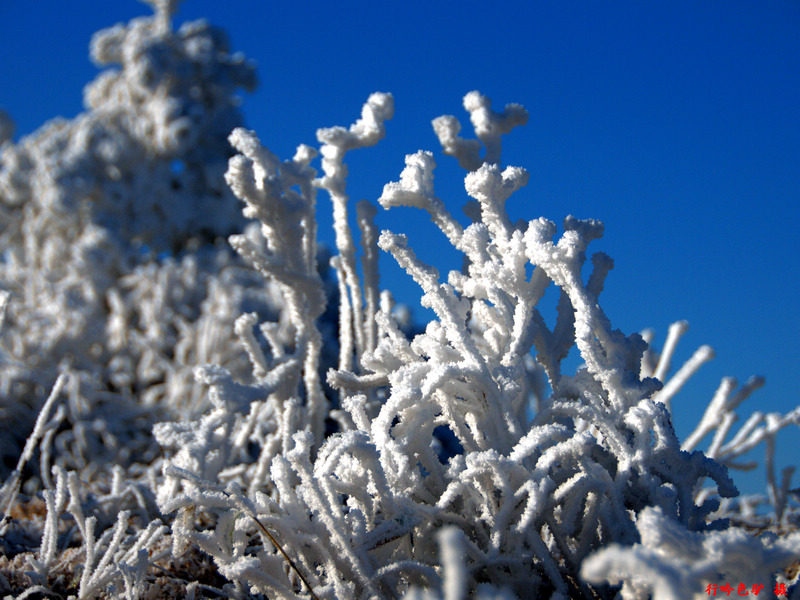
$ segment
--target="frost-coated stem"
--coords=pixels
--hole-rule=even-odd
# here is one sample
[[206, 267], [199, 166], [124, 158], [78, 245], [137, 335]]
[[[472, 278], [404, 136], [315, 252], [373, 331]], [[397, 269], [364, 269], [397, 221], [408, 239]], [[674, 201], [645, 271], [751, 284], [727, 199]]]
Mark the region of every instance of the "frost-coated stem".
[[659, 357], [658, 363], [655, 371], [653, 377], [663, 382], [666, 381], [665, 377], [670, 368], [671, 360], [678, 342], [688, 329], [688, 322], [684, 321], [680, 321], [670, 325], [666, 341]]
[[348, 308], [353, 316], [343, 315], [353, 322], [355, 348], [347, 339], [340, 351], [340, 370], [351, 370], [353, 351], [359, 360], [366, 348], [366, 340], [361, 283], [357, 273], [355, 257], [356, 250], [348, 218], [348, 197], [346, 193], [346, 179], [347, 169], [344, 163], [345, 153], [353, 149], [372, 146], [385, 136], [384, 121], [392, 118], [394, 109], [393, 99], [390, 94], [373, 93], [363, 107], [361, 118], [348, 128], [336, 127], [318, 130], [317, 135], [319, 141], [323, 144], [320, 151], [324, 176], [315, 183], [328, 192], [332, 200], [335, 236], [340, 259], [337, 270], [347, 287], [349, 298]]
[[22, 471], [27, 462], [31, 459], [39, 442], [45, 434], [47, 429], [51, 427], [50, 418], [53, 407], [60, 396], [69, 379], [68, 373], [62, 373], [58, 377], [36, 420], [33, 430], [27, 440], [16, 467], [4, 484], [0, 493], [0, 507], [2, 511], [2, 518], [0, 522], [0, 535], [5, 535], [8, 525], [8, 512], [16, 499], [21, 481]]
[[684, 363], [677, 373], [673, 375], [655, 397], [659, 401], [664, 403], [669, 408], [671, 403], [671, 399], [696, 372], [704, 364], [714, 358], [714, 351], [710, 346], [704, 345], [697, 349], [689, 360]]
[[377, 342], [377, 328], [376, 317], [379, 307], [380, 283], [378, 267], [378, 233], [375, 226], [374, 220], [377, 210], [375, 206], [366, 201], [360, 201], [357, 205], [358, 224], [361, 231], [361, 244], [363, 252], [362, 263], [364, 279], [365, 313], [364, 317], [365, 345], [364, 351], [370, 354], [374, 352]]

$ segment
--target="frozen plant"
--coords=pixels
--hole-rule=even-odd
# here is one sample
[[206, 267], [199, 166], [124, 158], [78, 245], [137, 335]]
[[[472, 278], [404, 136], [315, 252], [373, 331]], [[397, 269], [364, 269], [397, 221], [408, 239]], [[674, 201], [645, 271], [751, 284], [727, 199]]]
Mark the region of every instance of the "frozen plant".
[[[353, 125], [318, 130], [318, 150], [302, 144], [290, 160], [280, 160], [253, 133], [237, 127], [229, 137], [237, 156], [221, 143], [237, 120], [234, 91], [253, 83], [252, 67], [228, 51], [222, 35], [205, 25], [170, 26], [175, 2], [153, 0], [156, 15], [99, 33], [92, 47], [96, 59], [122, 65], [88, 87], [88, 113], [48, 126], [16, 145], [0, 130], [0, 203], [4, 257], [0, 264], [0, 333], [0, 377], [4, 431], [32, 432], [26, 443], [3, 437], [11, 471], [0, 491], [0, 593], [20, 600], [38, 595], [66, 598], [248, 598], [381, 599], [687, 597], [736, 573], [750, 581], [778, 578], [797, 594], [795, 562], [799, 557], [790, 470], [778, 484], [771, 461], [776, 431], [797, 421], [797, 413], [752, 416], [729, 441], [736, 409], [761, 380], [738, 386], [725, 379], [696, 432], [681, 445], [671, 425], [671, 398], [712, 352], [704, 347], [669, 379], [672, 351], [686, 325], [674, 324], [659, 355], [648, 335], [626, 335], [611, 326], [598, 301], [613, 261], [587, 247], [604, 233], [601, 222], [566, 217], [561, 228], [543, 218], [511, 223], [504, 203], [528, 184], [525, 169], [502, 166], [502, 138], [527, 121], [527, 110], [516, 104], [496, 112], [487, 97], [472, 91], [463, 100], [477, 139], [464, 139], [458, 118], [446, 115], [432, 122], [444, 152], [466, 169], [467, 221], [455, 217], [434, 189], [435, 154], [416, 151], [377, 200], [387, 210], [423, 209], [464, 259], [462, 270], [443, 274], [414, 255], [414, 238], [376, 228], [374, 203], [349, 204], [346, 158], [382, 140], [395, 107], [391, 94], [373, 93]], [[773, 521], [756, 521], [737, 500], [727, 468], [742, 467], [740, 455], [765, 441]], [[379, 252], [389, 252], [418, 284], [435, 319], [411, 336], [378, 273]], [[332, 200], [337, 254], [329, 262], [337, 277], [333, 290], [317, 243], [317, 192]], [[547, 293], [560, 293], [554, 328], [539, 310]], [[570, 374], [561, 364], [575, 345], [585, 364]], [[225, 203], [225, 197], [244, 202], [244, 219]], [[236, 254], [215, 238], [237, 231], [228, 239]], [[29, 406], [46, 399], [37, 419]], [[707, 452], [694, 449], [712, 432]]]
[[[192, 424], [164, 423], [155, 428], [160, 444], [176, 450], [158, 501], [164, 512], [179, 511], [173, 526], [173, 549], [179, 553], [192, 544], [203, 548], [238, 589], [273, 597], [372, 598], [441, 593], [451, 599], [470, 594], [511, 594], [521, 597], [598, 597], [608, 592], [581, 579], [581, 563], [599, 548], [640, 542], [639, 515], [657, 509], [672, 525], [697, 536], [726, 526], [711, 516], [723, 498], [738, 494], [724, 467], [700, 452], [681, 450], [664, 398], [679, 388], [687, 371], [663, 385], [671, 349], [664, 352], [658, 379], [640, 374], [649, 345], [637, 334], [627, 336], [612, 328], [597, 301], [612, 260], [600, 252], [591, 257], [591, 272], [584, 274], [587, 244], [603, 235], [602, 223], [566, 218], [562, 235], [547, 219], [510, 223], [504, 202], [528, 182], [524, 169], [500, 166], [500, 136], [527, 119], [525, 110], [516, 104], [494, 113], [487, 98], [474, 91], [464, 98], [480, 142], [463, 140], [454, 116], [433, 121], [444, 148], [468, 170], [464, 184], [473, 201], [464, 209], [473, 223], [464, 227], [434, 194], [434, 155], [421, 151], [408, 157], [399, 181], [386, 185], [379, 202], [385, 209], [406, 205], [425, 210], [455, 248], [465, 255], [465, 267], [441, 282], [437, 270], [416, 258], [405, 236], [386, 231], [377, 236], [369, 205], [359, 204], [364, 279], [358, 277], [353, 236], [347, 220], [345, 152], [377, 142], [393, 109], [390, 95], [371, 95], [356, 124], [319, 130], [324, 177], [313, 179], [312, 150], [302, 145], [293, 160], [281, 162], [250, 133], [238, 129], [230, 139], [242, 154], [231, 161], [227, 181], [262, 225], [269, 251], [257, 254], [235, 237], [231, 243], [259, 270], [279, 282], [290, 307], [299, 293], [307, 301], [294, 312], [294, 343], [283, 349], [272, 342], [269, 356], [245, 338], [258, 383], [241, 387], [224, 371], [211, 367], [197, 372], [210, 386], [215, 410]], [[340, 408], [330, 411], [340, 430], [324, 438], [319, 427], [316, 337], [312, 327], [320, 296], [312, 267], [314, 184], [332, 197], [339, 255], [332, 260], [340, 281], [340, 360], [326, 381], [340, 392]], [[424, 332], [408, 340], [393, 316], [391, 295], [379, 289], [375, 247], [390, 253], [424, 290], [422, 303], [437, 314]], [[556, 326], [551, 330], [536, 307], [551, 283], [561, 289]], [[574, 375], [563, 374], [561, 363], [574, 343], [586, 363]], [[197, 514], [216, 515], [215, 527], [199, 527]], [[697, 495], [706, 478], [715, 483], [714, 494]], [[546, 377], [553, 394], [544, 395], [541, 377]], [[255, 325], [248, 316], [242, 330]], [[441, 442], [454, 439], [448, 452]]]
[[[721, 382], [698, 425], [681, 444], [684, 450], [693, 451], [707, 435], [714, 433], [704, 454], [732, 470], [752, 470], [758, 465], [755, 461], [741, 462], [739, 458], [764, 443], [767, 483], [767, 497], [753, 496], [723, 500], [720, 513], [733, 519], [737, 524], [754, 529], [770, 528], [785, 531], [800, 527], [800, 514], [796, 501], [793, 507], [789, 498], [799, 495], [800, 489], [790, 489], [795, 466], [784, 467], [779, 483], [775, 470], [775, 451], [778, 432], [792, 425], [800, 425], [800, 405], [786, 414], [753, 412], [736, 432], [732, 433], [734, 424], [740, 419], [737, 410], [765, 382], [763, 377], [752, 377], [740, 387], [733, 377], [725, 377]], [[684, 320], [671, 325], [662, 351], [658, 354], [649, 346], [642, 360], [641, 375], [665, 381], [676, 345], [689, 326]], [[654, 397], [671, 409], [671, 399], [685, 382], [705, 363], [713, 358], [715, 352], [708, 346], [701, 346]], [[712, 488], [695, 491], [698, 497], [714, 494], [716, 490]], [[652, 340], [653, 332], [648, 330], [643, 334], [649, 345]], [[758, 506], [768, 505], [769, 509], [757, 514]]]
[[[5, 249], [27, 248], [23, 239], [35, 225], [55, 225], [58, 218], [69, 220], [61, 229], [77, 229], [93, 222], [121, 241], [143, 243], [156, 252], [182, 249], [191, 241], [239, 231], [244, 223], [221, 179], [230, 153], [223, 142], [232, 128], [242, 123], [236, 91], [255, 88], [255, 67], [240, 54], [231, 54], [226, 34], [202, 21], [187, 23], [175, 32], [170, 20], [178, 2], [150, 0], [156, 14], [97, 32], [91, 43], [91, 59], [99, 66], [107, 68], [84, 89], [85, 112], [70, 120], [59, 119], [4, 150], [2, 177], [3, 204], [7, 207], [26, 207], [25, 224], [7, 223], [3, 229]], [[33, 223], [34, 217], [51, 221]]]
[[61, 435], [58, 461], [64, 466], [102, 470], [111, 451], [119, 463], [146, 449], [153, 415], [162, 420], [170, 413], [187, 415], [204, 408], [201, 388], [193, 383], [192, 367], [210, 362], [223, 364], [243, 378], [248, 372], [246, 356], [234, 342], [233, 322], [243, 310], [258, 311], [263, 319], [279, 314], [271, 290], [237, 259], [220, 237], [243, 229], [246, 222], [222, 178], [231, 152], [226, 136], [241, 122], [236, 92], [255, 86], [255, 68], [240, 55], [231, 53], [225, 33], [202, 21], [187, 23], [175, 32], [170, 21], [177, 2], [152, 1], [155, 14], [99, 32], [92, 41], [91, 58], [106, 69], [85, 89], [85, 112], [70, 120], [56, 119], [16, 143], [9, 141], [13, 127], [5, 115], [0, 115], [0, 286], [10, 294], [0, 345], [5, 358], [0, 377], [0, 419], [5, 431], [0, 447], [3, 463], [14, 464], [40, 404], [60, 372], [71, 368], [79, 392], [68, 406], [68, 422], [80, 425]]

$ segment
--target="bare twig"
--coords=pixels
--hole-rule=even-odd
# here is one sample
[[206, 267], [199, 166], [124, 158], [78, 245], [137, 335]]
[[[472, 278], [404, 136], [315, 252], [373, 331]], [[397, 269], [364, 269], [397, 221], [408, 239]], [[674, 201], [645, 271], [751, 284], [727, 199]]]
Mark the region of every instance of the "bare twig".
[[282, 555], [290, 566], [306, 586], [310, 594], [314, 600], [319, 600], [318, 596], [314, 592], [311, 585], [304, 576], [291, 558], [284, 550], [277, 540], [262, 522], [257, 518], [255, 514], [251, 514], [251, 516], [260, 529], [267, 537], [270, 541], [278, 550]]

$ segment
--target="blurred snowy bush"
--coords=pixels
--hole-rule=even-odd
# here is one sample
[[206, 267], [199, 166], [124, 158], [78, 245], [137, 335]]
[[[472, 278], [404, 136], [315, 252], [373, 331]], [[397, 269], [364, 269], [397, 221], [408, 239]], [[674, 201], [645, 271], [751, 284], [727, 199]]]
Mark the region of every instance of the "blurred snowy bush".
[[17, 456], [35, 415], [33, 409], [61, 370], [72, 371], [74, 392], [67, 417], [80, 428], [96, 430], [90, 435], [61, 436], [61, 444], [91, 446], [59, 452], [59, 460], [68, 463], [67, 455], [82, 457], [70, 467], [81, 468], [110, 458], [89, 439], [130, 457], [135, 437], [145, 437], [152, 412], [166, 411], [176, 417], [202, 410], [203, 391], [193, 381], [192, 366], [209, 362], [223, 364], [243, 378], [249, 373], [246, 357], [234, 341], [233, 322], [244, 311], [258, 311], [262, 318], [275, 318], [280, 309], [270, 288], [236, 259], [221, 237], [242, 230], [246, 223], [222, 177], [231, 154], [226, 137], [241, 122], [236, 91], [255, 87], [254, 66], [229, 50], [225, 34], [203, 22], [186, 23], [176, 32], [170, 26], [170, 5], [155, 3], [157, 15], [99, 32], [92, 41], [91, 56], [98, 65], [112, 65], [85, 89], [86, 112], [71, 120], [56, 119], [16, 144], [5, 142], [0, 155], [0, 288], [11, 293], [1, 340], [6, 362], [0, 377], [0, 414], [8, 433], [0, 446], [5, 469]]
[[[435, 155], [424, 150], [408, 156], [398, 181], [385, 185], [380, 206], [424, 209], [464, 260], [463, 270], [445, 276], [416, 257], [407, 236], [375, 229], [376, 206], [364, 200], [355, 206], [359, 237], [350, 228], [345, 157], [382, 139], [395, 107], [390, 94], [372, 94], [354, 125], [318, 130], [319, 150], [301, 144], [293, 158], [282, 161], [239, 125], [235, 91], [254, 86], [253, 68], [229, 52], [223, 33], [199, 22], [171, 29], [174, 2], [153, 0], [156, 15], [98, 33], [91, 54], [101, 64], [118, 64], [86, 88], [87, 112], [73, 120], [53, 122], [15, 146], [7, 118], [0, 123], [1, 288], [3, 317], [0, 404], [7, 475], [0, 497], [0, 592], [11, 597], [370, 598], [697, 598], [734, 577], [771, 595], [776, 581], [798, 595], [799, 517], [789, 470], [777, 481], [773, 461], [776, 432], [800, 420], [800, 409], [786, 415], [754, 413], [734, 434], [735, 410], [762, 381], [724, 380], [696, 431], [681, 445], [671, 425], [671, 399], [713, 352], [704, 346], [669, 379], [671, 357], [686, 323], [673, 324], [660, 354], [651, 347], [652, 333], [626, 335], [610, 325], [598, 301], [613, 261], [601, 252], [587, 256], [588, 245], [604, 233], [601, 222], [566, 217], [561, 231], [546, 219], [510, 223], [504, 202], [528, 183], [525, 169], [501, 166], [502, 136], [528, 120], [519, 104], [497, 113], [478, 91], [463, 98], [477, 139], [464, 139], [456, 116], [439, 117], [432, 124], [444, 150], [466, 170], [466, 227], [434, 193]], [[388, 251], [419, 285], [436, 317], [414, 336], [398, 317], [390, 291], [381, 289], [377, 256]], [[750, 467], [738, 459], [763, 441], [766, 447], [769, 511], [758, 512], [759, 499], [740, 499], [727, 470]], [[316, 191], [332, 198], [337, 254], [329, 262], [317, 246]], [[552, 329], [537, 307], [551, 286], [561, 293]], [[563, 373], [562, 362], [574, 345], [585, 363], [573, 373]], [[702, 438], [714, 433], [707, 451], [695, 450]], [[230, 233], [232, 252], [218, 237]], [[245, 204], [242, 219], [234, 195]], [[311, 165], [321, 155], [321, 174]]]

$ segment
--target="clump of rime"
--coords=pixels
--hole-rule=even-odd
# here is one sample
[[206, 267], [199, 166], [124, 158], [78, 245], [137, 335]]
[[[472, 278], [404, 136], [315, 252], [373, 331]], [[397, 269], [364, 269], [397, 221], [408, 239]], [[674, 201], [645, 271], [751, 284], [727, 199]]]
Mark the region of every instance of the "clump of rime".
[[[22, 439], [3, 438], [9, 473], [0, 492], [0, 591], [9, 597], [122, 598], [446, 599], [479, 598], [687, 598], [732, 579], [748, 584], [781, 582], [796, 589], [800, 518], [788, 468], [776, 476], [774, 453], [777, 432], [799, 420], [800, 408], [786, 415], [755, 413], [735, 432], [736, 410], [764, 381], [724, 379], [697, 428], [681, 445], [669, 415], [676, 392], [714, 352], [703, 346], [670, 378], [671, 359], [686, 323], [671, 325], [661, 353], [654, 350], [652, 333], [626, 335], [612, 327], [598, 302], [613, 261], [588, 247], [604, 233], [601, 222], [567, 217], [560, 228], [546, 219], [510, 222], [504, 204], [529, 182], [526, 170], [502, 165], [502, 137], [527, 121], [528, 111], [515, 103], [496, 112], [487, 96], [471, 91], [463, 100], [477, 139], [464, 138], [458, 118], [444, 115], [432, 123], [444, 151], [464, 167], [468, 222], [455, 217], [435, 192], [435, 154], [423, 150], [410, 155], [376, 202], [386, 210], [423, 209], [464, 259], [463, 269], [443, 274], [414, 255], [415, 238], [375, 227], [376, 205], [363, 200], [352, 207], [347, 192], [347, 153], [379, 143], [395, 110], [391, 94], [374, 93], [353, 125], [318, 130], [318, 149], [302, 144], [291, 159], [281, 160], [239, 124], [234, 91], [254, 84], [253, 67], [229, 51], [223, 34], [200, 22], [171, 29], [175, 2], [153, 2], [156, 14], [97, 34], [91, 51], [98, 62], [118, 64], [87, 88], [87, 112], [73, 120], [56, 122], [14, 145], [10, 120], [0, 117], [0, 208], [3, 212], [0, 312], [0, 394], [4, 431], [22, 430]], [[379, 252], [389, 252], [421, 288], [434, 319], [412, 336], [378, 274]], [[766, 446], [767, 498], [739, 498], [728, 470], [751, 467], [741, 456], [762, 443]], [[327, 262], [317, 245], [317, 194], [321, 189], [332, 202], [337, 253]], [[539, 312], [546, 293], [560, 293], [555, 320]], [[575, 345], [585, 364], [566, 374], [561, 363]], [[215, 238], [226, 234], [233, 253]]]
[[[259, 384], [243, 388], [216, 368], [197, 372], [210, 383], [216, 410], [190, 426], [164, 423], [155, 428], [160, 444], [175, 449], [158, 502], [164, 512], [178, 511], [172, 534], [176, 553], [197, 545], [212, 555], [223, 574], [250, 592], [285, 598], [307, 593], [318, 598], [440, 597], [485, 596], [575, 598], [608, 594], [596, 572], [580, 567], [599, 548], [631, 546], [642, 542], [642, 515], [657, 514], [689, 540], [722, 529], [727, 524], [714, 517], [721, 500], [738, 494], [724, 466], [700, 452], [682, 449], [670, 422], [669, 399], [710, 353], [706, 347], [664, 386], [678, 332], [674, 327], [661, 357], [637, 334], [627, 336], [612, 328], [597, 301], [612, 260], [600, 252], [587, 259], [587, 245], [602, 235], [602, 223], [566, 218], [561, 233], [547, 219], [510, 223], [503, 204], [528, 182], [524, 169], [500, 166], [501, 135], [525, 121], [528, 113], [515, 104], [496, 114], [487, 98], [474, 91], [464, 98], [480, 142], [463, 140], [455, 117], [442, 117], [433, 122], [445, 150], [467, 169], [465, 188], [474, 201], [465, 208], [473, 223], [463, 227], [434, 193], [434, 154], [422, 151], [408, 156], [399, 181], [386, 185], [378, 202], [386, 209], [407, 206], [425, 210], [455, 248], [465, 255], [465, 267], [441, 280], [437, 270], [417, 259], [406, 236], [374, 229], [374, 207], [363, 202], [356, 207], [363, 248], [362, 279], [358, 275], [347, 209], [345, 153], [377, 142], [394, 110], [391, 95], [372, 94], [355, 124], [318, 131], [324, 176], [315, 178], [311, 150], [302, 145], [293, 159], [282, 163], [249, 132], [236, 130], [230, 140], [242, 154], [232, 160], [226, 178], [250, 216], [259, 218], [270, 251], [260, 255], [234, 236], [231, 243], [261, 272], [281, 283], [288, 304], [304, 297], [303, 310], [294, 310], [296, 337], [290, 349], [273, 348], [270, 358], [248, 345]], [[328, 371], [327, 384], [339, 391], [338, 433], [320, 436], [315, 327], [320, 282], [314, 278], [311, 216], [317, 186], [332, 198], [339, 255], [333, 259], [340, 285], [340, 367]], [[424, 290], [422, 303], [437, 314], [424, 332], [408, 340], [393, 316], [391, 296], [380, 288], [375, 258], [379, 249], [390, 253]], [[556, 324], [551, 330], [536, 306], [552, 284], [561, 289]], [[586, 364], [573, 375], [562, 374], [561, 363], [575, 343]], [[214, 530], [191, 525], [199, 507], [219, 516]], [[753, 569], [764, 576], [789, 563], [765, 561]], [[725, 553], [725, 536], [713, 538], [724, 565], [736, 558]], [[245, 435], [259, 451], [242, 463]], [[749, 385], [724, 407], [730, 410], [755, 387]], [[244, 542], [261, 536], [263, 545]], [[553, 393], [544, 394], [543, 376]], [[443, 450], [443, 438], [456, 450]]]

